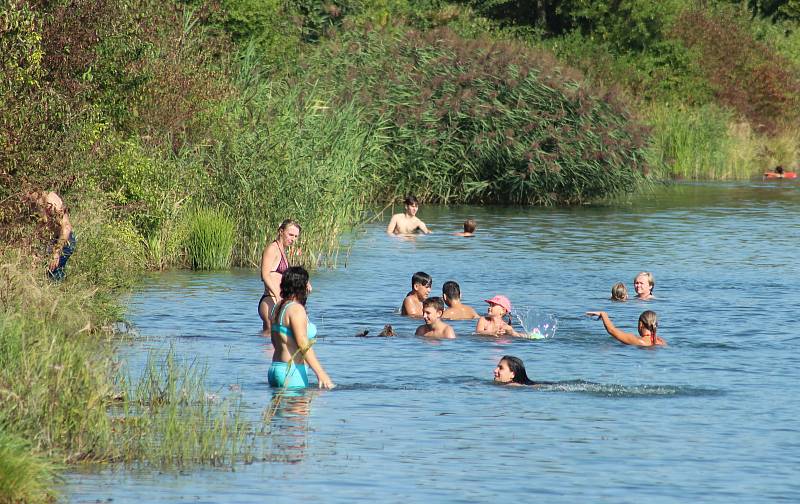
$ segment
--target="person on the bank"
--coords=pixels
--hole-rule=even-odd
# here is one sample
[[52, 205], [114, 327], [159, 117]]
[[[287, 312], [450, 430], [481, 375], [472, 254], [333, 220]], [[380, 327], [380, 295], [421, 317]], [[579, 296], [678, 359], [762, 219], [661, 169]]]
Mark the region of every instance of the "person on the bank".
[[312, 369], [317, 377], [320, 388], [332, 389], [334, 384], [318, 360], [312, 347], [317, 333], [317, 326], [309, 321], [305, 307], [309, 290], [309, 274], [303, 267], [288, 267], [283, 274], [280, 283], [280, 301], [272, 308], [271, 319], [271, 339], [274, 350], [268, 377], [269, 384], [273, 387], [300, 388], [309, 386], [306, 364]]
[[654, 311], [646, 310], [640, 316], [638, 322], [638, 336], [634, 334], [625, 332], [615, 327], [606, 312], [602, 311], [596, 311], [586, 312], [586, 316], [595, 317], [603, 322], [604, 326], [609, 335], [621, 342], [628, 345], [641, 346], [666, 346], [666, 342], [656, 334], [658, 325], [657, 316]]
[[270, 331], [270, 314], [272, 309], [280, 300], [280, 285], [283, 274], [291, 267], [288, 258], [292, 244], [298, 239], [301, 232], [301, 225], [292, 219], [285, 219], [279, 227], [276, 239], [268, 244], [262, 253], [261, 266], [261, 278], [264, 285], [264, 293], [261, 297], [258, 306], [259, 315], [262, 320], [262, 327], [264, 331]]
[[416, 215], [419, 208], [418, 200], [413, 195], [409, 195], [404, 199], [405, 213], [394, 214], [391, 219], [386, 231], [389, 234], [411, 234], [419, 231], [426, 234], [430, 233], [424, 222], [419, 219]]
[[66, 264], [75, 250], [76, 240], [64, 201], [53, 191], [30, 191], [25, 194], [25, 199], [35, 207], [40, 216], [42, 222], [50, 234], [51, 242], [49, 248], [49, 258], [47, 270], [47, 275], [53, 280], [58, 281], [63, 280], [66, 274]]

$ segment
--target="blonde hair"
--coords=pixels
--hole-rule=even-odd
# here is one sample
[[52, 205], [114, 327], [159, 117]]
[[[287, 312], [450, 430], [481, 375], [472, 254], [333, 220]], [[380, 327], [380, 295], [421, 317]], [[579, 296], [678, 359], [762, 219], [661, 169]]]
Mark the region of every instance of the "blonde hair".
[[642, 313], [639, 318], [639, 322], [647, 329], [651, 332], [654, 340], [656, 335], [658, 324], [657, 315], [654, 311], [648, 310]]
[[627, 288], [623, 282], [618, 282], [612, 286], [611, 293], [611, 299], [617, 301], [622, 301], [627, 300], [628, 296]]
[[647, 280], [650, 286], [650, 288], [651, 294], [654, 289], [655, 283], [654, 277], [651, 272], [641, 272], [634, 277], [634, 281], [635, 283], [635, 279], [641, 276], [644, 276]]

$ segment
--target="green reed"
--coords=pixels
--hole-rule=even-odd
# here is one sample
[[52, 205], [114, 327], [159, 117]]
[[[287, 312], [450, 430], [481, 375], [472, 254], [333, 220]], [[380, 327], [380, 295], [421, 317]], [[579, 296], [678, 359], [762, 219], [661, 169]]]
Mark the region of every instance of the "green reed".
[[51, 502], [55, 496], [53, 490], [56, 477], [56, 465], [49, 460], [32, 452], [29, 443], [0, 429], [0, 503], [22, 503]]
[[225, 213], [219, 210], [207, 208], [198, 208], [189, 213], [186, 250], [192, 269], [211, 270], [225, 269], [230, 267], [234, 242], [235, 224]]
[[714, 105], [691, 107], [679, 105], [659, 105], [650, 107], [645, 113], [652, 126], [649, 156], [658, 176], [665, 178], [707, 180], [745, 180], [759, 175], [765, 170], [779, 164], [790, 165], [798, 159], [798, 135], [795, 129], [785, 127], [780, 135], [766, 135], [755, 132], [747, 123], [737, 122], [731, 113]]
[[335, 262], [339, 249], [339, 235], [363, 221], [365, 208], [370, 199], [376, 167], [384, 158], [380, 123], [367, 124], [358, 108], [352, 104], [338, 105], [321, 89], [311, 83], [298, 88], [283, 80], [269, 82], [252, 75], [258, 70], [254, 59], [245, 57], [238, 80], [242, 98], [229, 103], [224, 115], [232, 122], [204, 162], [210, 175], [207, 199], [231, 209], [231, 216], [239, 230], [234, 249], [234, 264], [258, 267], [264, 246], [276, 236], [278, 225], [287, 217], [300, 221], [303, 228], [298, 249], [300, 256], [291, 258], [292, 262], [312, 267]]

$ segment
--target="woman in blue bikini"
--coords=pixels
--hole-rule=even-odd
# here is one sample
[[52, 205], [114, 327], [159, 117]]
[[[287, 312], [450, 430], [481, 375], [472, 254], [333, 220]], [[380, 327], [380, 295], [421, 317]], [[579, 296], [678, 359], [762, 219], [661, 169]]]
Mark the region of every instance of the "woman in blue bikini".
[[306, 365], [311, 367], [317, 377], [320, 388], [332, 389], [334, 384], [318, 360], [312, 347], [317, 331], [316, 325], [309, 321], [305, 308], [309, 285], [309, 274], [303, 267], [289, 267], [283, 274], [280, 284], [281, 301], [273, 307], [271, 315], [271, 338], [274, 349], [272, 361], [268, 375], [269, 384], [274, 387], [301, 388], [309, 386]]

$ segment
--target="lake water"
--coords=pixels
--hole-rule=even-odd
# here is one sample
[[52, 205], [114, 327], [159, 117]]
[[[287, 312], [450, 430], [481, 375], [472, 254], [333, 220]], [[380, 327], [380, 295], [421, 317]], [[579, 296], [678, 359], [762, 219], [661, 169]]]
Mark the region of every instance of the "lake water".
[[[103, 470], [66, 475], [65, 498], [72, 502], [211, 502], [244, 503], [312, 501], [343, 502], [372, 498], [387, 502], [609, 502], [618, 503], [705, 502], [800, 502], [800, 359], [798, 352], [800, 185], [754, 183], [735, 185], [682, 185], [616, 205], [574, 208], [422, 207], [419, 214], [436, 233], [408, 241], [384, 235], [384, 225], [372, 224], [354, 238], [346, 266], [313, 273], [308, 312], [321, 330], [316, 353], [338, 387], [330, 392], [310, 391], [284, 402], [271, 424], [271, 438], [259, 461], [230, 470], [202, 468], [172, 473], [143, 469]], [[177, 353], [209, 364], [208, 388], [223, 395], [241, 393], [249, 415], [257, 420], [270, 405], [273, 393], [266, 381], [272, 347], [261, 335], [256, 305], [263, 289], [256, 270], [215, 273], [175, 272], [149, 276], [130, 300], [129, 318], [143, 338], [120, 350], [131, 369], [141, 365], [148, 349], [174, 347]], [[431, 273], [436, 294], [447, 279], [460, 282], [464, 302], [484, 313], [484, 299], [501, 292], [509, 297], [530, 326], [539, 326], [550, 336], [543, 340], [497, 339], [472, 335], [474, 322], [455, 322], [456, 341], [428, 341], [412, 336], [418, 322], [396, 314], [416, 270]], [[635, 333], [637, 316], [647, 308], [659, 314], [659, 333], [670, 347], [653, 350], [622, 346], [606, 334], [601, 324], [582, 315], [588, 310], [606, 310], [619, 327]], [[532, 379], [559, 382], [543, 389], [493, 385], [492, 369], [505, 353], [522, 357]], [[631, 293], [633, 278], [641, 270], [655, 273], [655, 301], [612, 303], [608, 296], [613, 283], [623, 280]], [[478, 219], [477, 238], [452, 237], [467, 216]], [[364, 328], [375, 336], [387, 322], [400, 334], [394, 338], [355, 338]]]

